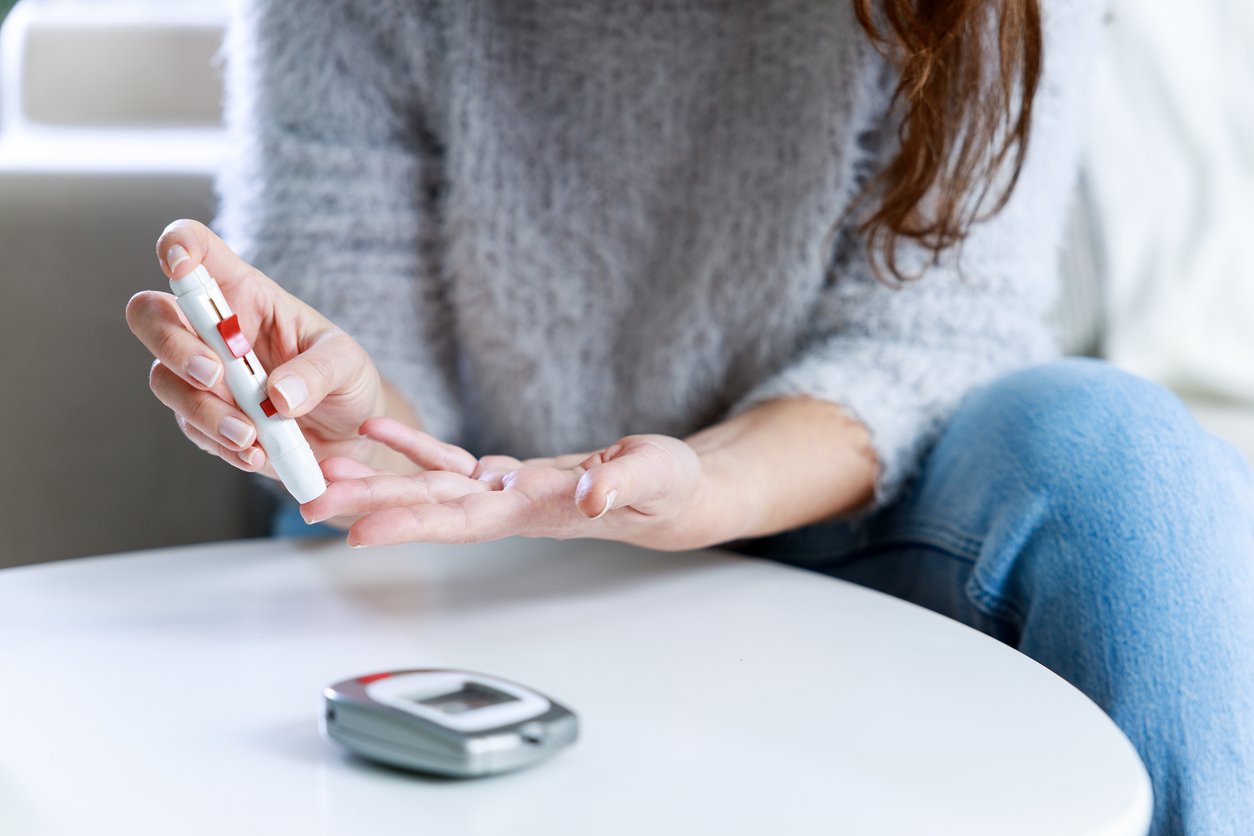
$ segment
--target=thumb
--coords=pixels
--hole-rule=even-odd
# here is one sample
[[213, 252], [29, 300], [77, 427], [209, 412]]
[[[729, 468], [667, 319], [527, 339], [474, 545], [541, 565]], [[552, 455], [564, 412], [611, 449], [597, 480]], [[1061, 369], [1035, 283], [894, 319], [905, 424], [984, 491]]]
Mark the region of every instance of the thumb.
[[329, 395], [352, 395], [359, 392], [364, 397], [372, 397], [370, 382], [372, 368], [362, 348], [342, 330], [331, 328], [318, 333], [300, 354], [270, 371], [267, 381], [267, 390], [273, 404], [284, 417], [299, 417], [311, 411]]
[[581, 513], [592, 519], [598, 519], [613, 510], [630, 506], [645, 514], [657, 513], [668, 492], [682, 482], [683, 465], [671, 451], [645, 438], [628, 437], [589, 457], [582, 465], [586, 470], [576, 486], [575, 501]]
[[184, 277], [201, 263], [219, 285], [225, 295], [233, 301], [233, 306], [239, 302], [240, 289], [268, 290], [269, 280], [259, 271], [240, 258], [234, 251], [204, 224], [191, 219], [180, 219], [169, 224], [159, 237], [156, 247], [159, 263], [169, 279]]

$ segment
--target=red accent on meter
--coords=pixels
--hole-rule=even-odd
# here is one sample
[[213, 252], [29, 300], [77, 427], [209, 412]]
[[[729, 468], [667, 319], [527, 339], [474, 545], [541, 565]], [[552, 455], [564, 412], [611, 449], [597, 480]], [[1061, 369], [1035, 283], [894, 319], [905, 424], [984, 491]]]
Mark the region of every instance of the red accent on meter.
[[232, 354], [236, 358], [242, 358], [251, 351], [251, 346], [243, 334], [236, 314], [235, 314], [217, 324], [217, 329]]
[[358, 683], [362, 685], [366, 685], [379, 680], [390, 677], [392, 674], [389, 672], [384, 672], [363, 676], [358, 678]]

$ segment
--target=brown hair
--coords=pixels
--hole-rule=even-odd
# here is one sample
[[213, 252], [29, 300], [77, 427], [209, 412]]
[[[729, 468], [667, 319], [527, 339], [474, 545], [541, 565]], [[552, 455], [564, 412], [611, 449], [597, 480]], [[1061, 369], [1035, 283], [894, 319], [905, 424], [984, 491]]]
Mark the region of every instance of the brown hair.
[[[899, 281], [910, 279], [899, 268], [895, 252], [900, 239], [911, 239], [930, 251], [934, 263], [945, 249], [961, 244], [974, 224], [1002, 210], [1016, 184], [1028, 146], [1032, 108], [1042, 68], [1042, 42], [1039, 0], [878, 0], [879, 14], [872, 12], [872, 0], [853, 0], [857, 20], [880, 50], [896, 64], [899, 74], [891, 112], [901, 114], [898, 154], [870, 181], [855, 206], [871, 195], [878, 201], [874, 212], [859, 224], [876, 274], [882, 276], [881, 264]], [[989, 208], [983, 211], [992, 186], [1008, 160], [1010, 177]]]

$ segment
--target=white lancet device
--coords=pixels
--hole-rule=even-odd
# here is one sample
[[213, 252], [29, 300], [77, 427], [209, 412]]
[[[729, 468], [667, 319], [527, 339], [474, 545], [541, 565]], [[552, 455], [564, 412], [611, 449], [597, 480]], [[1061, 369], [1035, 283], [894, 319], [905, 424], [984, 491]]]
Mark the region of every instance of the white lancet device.
[[303, 505], [326, 492], [326, 482], [315, 458], [295, 419], [280, 417], [266, 393], [267, 375], [240, 328], [237, 316], [233, 314], [217, 283], [203, 266], [198, 266], [182, 279], [171, 279], [170, 285], [180, 307], [199, 336], [216, 353], [223, 363], [226, 382], [237, 404], [254, 423], [259, 441], [277, 475], [294, 498]]

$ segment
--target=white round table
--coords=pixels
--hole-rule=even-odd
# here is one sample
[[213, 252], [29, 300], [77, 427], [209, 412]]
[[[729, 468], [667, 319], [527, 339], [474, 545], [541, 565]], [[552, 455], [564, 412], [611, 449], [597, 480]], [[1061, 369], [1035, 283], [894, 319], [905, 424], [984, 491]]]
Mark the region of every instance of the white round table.
[[[0, 571], [0, 832], [8, 834], [534, 834], [703, 833], [977, 834], [1145, 834], [1150, 816], [1150, 785], [1132, 746], [1098, 708], [1052, 673], [1004, 645], [930, 612], [823, 576], [718, 552], [667, 555], [604, 542], [513, 540], [477, 546], [414, 546], [357, 551], [336, 542], [256, 541], [88, 559]], [[521, 681], [564, 702], [581, 716], [581, 740], [533, 769], [480, 780], [433, 779], [370, 765], [318, 737], [323, 685], [383, 668], [462, 667]]]

